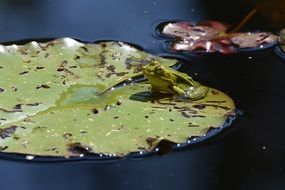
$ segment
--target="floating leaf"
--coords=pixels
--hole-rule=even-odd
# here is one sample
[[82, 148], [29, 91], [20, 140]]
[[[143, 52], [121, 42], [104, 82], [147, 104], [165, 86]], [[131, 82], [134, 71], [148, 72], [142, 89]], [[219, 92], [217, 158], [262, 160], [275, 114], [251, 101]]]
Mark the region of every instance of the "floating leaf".
[[267, 48], [272, 46], [276, 44], [277, 40], [277, 36], [269, 32], [261, 32], [239, 33], [226, 33], [227, 26], [222, 23], [215, 21], [208, 21], [196, 24], [185, 22], [179, 22], [166, 24], [161, 31], [163, 35], [172, 36], [176, 39], [171, 43], [170, 48], [176, 50], [180, 51], [195, 52], [219, 52], [223, 54], [228, 54], [237, 52], [239, 50], [244, 50], [249, 51]]
[[149, 91], [150, 85], [146, 82], [133, 82], [128, 78], [135, 78], [141, 75], [143, 66], [155, 60], [166, 66], [172, 66], [178, 61], [171, 59], [166, 59], [148, 54], [122, 42], [101, 42], [93, 44], [84, 44], [68, 38], [64, 38], [45, 43], [32, 42], [22, 46], [1, 46], [0, 59], [0, 73], [2, 77], [0, 84], [0, 151], [8, 153], [19, 153], [27, 155], [48, 156], [81, 156], [85, 154], [104, 154], [122, 156], [135, 152], [150, 152], [163, 140], [179, 143], [187, 142], [190, 137], [206, 135], [209, 129], [222, 127], [229, 115], [234, 114], [235, 107], [233, 102], [226, 94], [214, 89], [210, 89], [206, 97], [196, 101], [174, 98], [164, 95], [153, 94]]
[[196, 41], [208, 41], [208, 40], [222, 36], [226, 31], [228, 27], [222, 23], [215, 21], [206, 21], [198, 24], [196, 24], [189, 22], [180, 22], [170, 23], [165, 25], [162, 30], [162, 33], [166, 35], [178, 37], [191, 41], [195, 42]]
[[276, 44], [277, 40], [277, 36], [272, 34], [268, 32], [256, 32], [252, 33], [250, 32], [248, 33], [236, 33], [230, 38], [233, 44], [234, 44], [240, 48], [254, 48], [252, 49], [259, 48], [264, 48], [264, 46], [271, 46]]
[[[110, 88], [114, 85], [137, 74], [141, 71], [143, 65], [146, 65], [154, 59], [164, 63], [167, 67], [176, 63], [176, 60], [165, 59], [142, 52], [131, 46], [120, 42], [103, 42], [96, 44], [83, 44], [69, 38], [65, 38], [45, 43], [40, 43], [32, 42], [23, 46], [1, 46], [0, 59], [0, 73], [3, 80], [0, 81], [0, 100], [0, 116], [2, 124], [24, 118], [28, 115], [33, 115], [50, 107], [55, 105], [65, 99], [65, 95], [70, 96], [66, 92], [74, 90], [78, 84], [83, 88], [88, 89], [88, 87], [93, 87], [88, 90], [83, 90], [82, 96], [93, 96], [102, 92]], [[88, 53], [94, 55], [89, 57]]]

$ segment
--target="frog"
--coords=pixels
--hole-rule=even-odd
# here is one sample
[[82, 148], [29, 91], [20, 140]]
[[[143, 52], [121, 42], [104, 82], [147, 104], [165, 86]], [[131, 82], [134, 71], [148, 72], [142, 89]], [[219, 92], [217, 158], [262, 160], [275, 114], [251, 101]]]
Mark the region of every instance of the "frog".
[[190, 76], [185, 73], [176, 70], [172, 68], [163, 66], [157, 61], [153, 61], [143, 68], [143, 74], [150, 84], [151, 88], [151, 92], [167, 94], [172, 96], [186, 98], [186, 99], [195, 100], [203, 98], [207, 95], [208, 91], [208, 87], [202, 85], [198, 82], [194, 81]]

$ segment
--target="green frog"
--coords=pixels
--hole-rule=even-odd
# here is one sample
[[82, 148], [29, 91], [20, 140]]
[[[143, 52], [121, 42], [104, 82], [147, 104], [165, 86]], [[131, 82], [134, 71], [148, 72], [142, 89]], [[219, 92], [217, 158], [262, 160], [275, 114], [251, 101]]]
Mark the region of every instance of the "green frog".
[[154, 92], [164, 93], [176, 96], [181, 96], [181, 97], [193, 100], [198, 99], [205, 97], [208, 91], [208, 87], [204, 86], [197, 82], [192, 79], [191, 77], [184, 73], [175, 70], [171, 68], [160, 65], [157, 61], [153, 61], [153, 62], [147, 65], [143, 70], [143, 74], [147, 79], [149, 82], [151, 86], [151, 91]]

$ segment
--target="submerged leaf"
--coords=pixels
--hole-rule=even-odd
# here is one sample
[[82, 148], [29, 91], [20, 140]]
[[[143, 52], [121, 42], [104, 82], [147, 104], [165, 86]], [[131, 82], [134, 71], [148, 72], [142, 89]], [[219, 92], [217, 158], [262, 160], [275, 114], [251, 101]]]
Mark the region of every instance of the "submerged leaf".
[[136, 83], [130, 82], [129, 78], [140, 76], [143, 66], [155, 60], [166, 66], [173, 66], [178, 61], [171, 59], [167, 59], [148, 54], [124, 43], [118, 42], [102, 42], [94, 44], [84, 44], [68, 38], [64, 38], [45, 43], [32, 42], [22, 46], [1, 46], [0, 59], [0, 73], [2, 77], [0, 84], [0, 151], [10, 153], [17, 153], [42, 156], [80, 156], [84, 154], [104, 154], [122, 156], [141, 151], [148, 152], [152, 150], [163, 140], [179, 143], [187, 142], [189, 137], [206, 135], [210, 128], [217, 128], [222, 126], [229, 115], [233, 114], [235, 109], [233, 101], [226, 94], [214, 89], [210, 89], [206, 97], [195, 101], [175, 98], [160, 94], [154, 94], [149, 91], [150, 85], [146, 82], [140, 82]]

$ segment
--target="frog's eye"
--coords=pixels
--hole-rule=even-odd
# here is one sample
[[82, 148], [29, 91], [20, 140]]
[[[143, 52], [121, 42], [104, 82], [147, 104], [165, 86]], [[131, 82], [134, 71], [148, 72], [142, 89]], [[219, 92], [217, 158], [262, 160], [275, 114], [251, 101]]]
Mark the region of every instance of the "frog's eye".
[[155, 72], [161, 74], [163, 71], [163, 67], [160, 66], [155, 68]]

